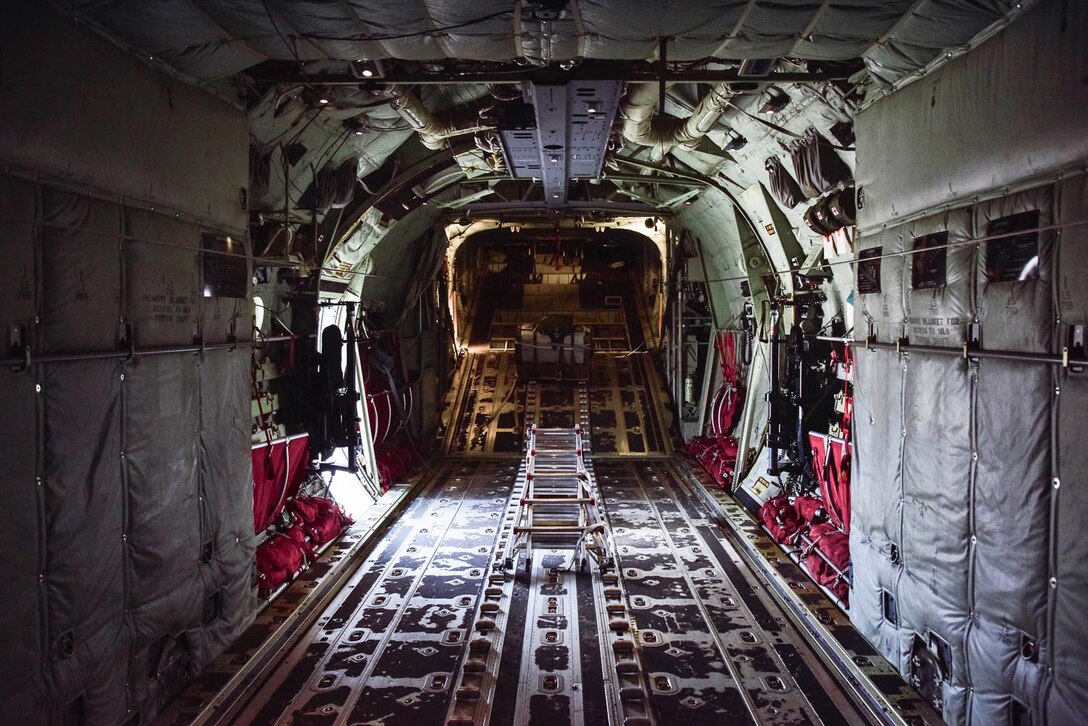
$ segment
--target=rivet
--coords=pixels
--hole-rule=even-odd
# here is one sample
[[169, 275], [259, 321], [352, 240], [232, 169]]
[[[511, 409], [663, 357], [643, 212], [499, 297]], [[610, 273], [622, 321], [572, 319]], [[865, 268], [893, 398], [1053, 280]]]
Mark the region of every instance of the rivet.
[[1056, 490], [1060, 488], [1060, 480], [1059, 478], [1055, 478], [1053, 479], [1052, 480], [1052, 487]]
[[1049, 581], [1049, 582], [1051, 589], [1056, 589], [1058, 582], [1056, 578], [1057, 577], [1051, 577]]
[[972, 544], [976, 544], [977, 542], [977, 538], [974, 534], [970, 537], [970, 541]]

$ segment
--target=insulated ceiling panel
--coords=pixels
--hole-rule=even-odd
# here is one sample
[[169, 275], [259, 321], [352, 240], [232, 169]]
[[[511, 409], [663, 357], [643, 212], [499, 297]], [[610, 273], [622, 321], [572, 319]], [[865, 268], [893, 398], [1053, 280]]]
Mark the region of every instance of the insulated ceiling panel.
[[229, 3], [204, 0], [162, 0], [154, 3], [131, 0], [59, 0], [55, 4], [88, 22], [100, 25], [138, 49], [202, 80], [226, 77], [267, 59], [301, 61], [393, 58], [422, 61], [448, 58], [480, 61], [521, 59], [540, 66], [572, 59], [654, 60], [662, 37], [669, 38], [668, 55], [671, 61], [787, 57], [815, 60], [845, 60], [863, 57], [879, 82], [889, 85], [924, 67], [947, 49], [959, 48], [992, 24], [1017, 16], [1035, 0], [950, 1], [946, 0], [839, 0], [835, 2], [761, 2], [738, 0], [706, 0], [696, 3], [677, 0], [570, 0], [558, 11], [543, 11], [537, 3], [505, 3], [494, 0], [420, 0], [414, 3], [290, 2], [283, 0], [233, 0]]

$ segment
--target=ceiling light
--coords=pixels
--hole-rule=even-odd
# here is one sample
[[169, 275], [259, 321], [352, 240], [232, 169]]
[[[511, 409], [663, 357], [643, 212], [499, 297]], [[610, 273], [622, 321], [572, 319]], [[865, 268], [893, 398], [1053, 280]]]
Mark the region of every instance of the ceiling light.
[[591, 106], [587, 108], [587, 113], [590, 114], [594, 114], [598, 111], [595, 107]]
[[383, 76], [383, 68], [379, 60], [358, 59], [349, 62], [349, 69], [352, 75], [360, 79], [371, 79]]
[[318, 102], [322, 105], [327, 105], [330, 101], [326, 98], [320, 98]]

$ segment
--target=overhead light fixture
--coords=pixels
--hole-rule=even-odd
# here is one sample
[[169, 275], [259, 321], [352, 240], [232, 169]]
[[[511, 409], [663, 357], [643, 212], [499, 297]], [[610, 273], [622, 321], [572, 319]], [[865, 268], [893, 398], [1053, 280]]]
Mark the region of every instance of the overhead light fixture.
[[357, 78], [365, 80], [372, 79], [383, 76], [383, 68], [377, 60], [359, 59], [349, 62], [349, 67], [352, 74]]
[[330, 101], [326, 98], [323, 97], [318, 100], [319, 104], [323, 105], [327, 105]]

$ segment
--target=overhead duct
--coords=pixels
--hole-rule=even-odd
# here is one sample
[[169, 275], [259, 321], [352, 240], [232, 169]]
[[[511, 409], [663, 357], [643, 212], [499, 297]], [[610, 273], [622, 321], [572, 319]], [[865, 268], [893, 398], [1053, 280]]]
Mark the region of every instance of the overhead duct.
[[660, 98], [658, 84], [631, 84], [622, 104], [623, 134], [626, 139], [634, 143], [652, 147], [651, 158], [655, 161], [662, 159], [669, 149], [677, 145], [694, 146], [712, 129], [737, 92], [726, 83], [719, 83], [699, 102], [687, 119], [655, 114]]
[[483, 122], [479, 115], [469, 109], [450, 114], [449, 118], [439, 119], [426, 107], [418, 96], [402, 86], [392, 85], [385, 92], [391, 99], [391, 105], [419, 135], [422, 144], [428, 149], [437, 150], [444, 148], [446, 140], [452, 137], [471, 134], [494, 128], [494, 126]]

